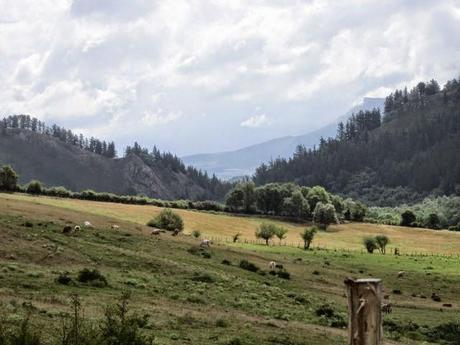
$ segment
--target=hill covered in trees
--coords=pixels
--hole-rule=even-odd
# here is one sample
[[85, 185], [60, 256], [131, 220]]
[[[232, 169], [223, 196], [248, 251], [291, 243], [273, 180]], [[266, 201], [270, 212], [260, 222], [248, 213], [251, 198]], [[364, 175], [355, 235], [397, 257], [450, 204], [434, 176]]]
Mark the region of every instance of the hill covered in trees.
[[321, 185], [333, 192], [359, 199], [369, 204], [382, 205], [398, 205], [404, 202], [416, 202], [428, 195], [445, 195], [460, 194], [460, 82], [454, 78], [441, 89], [436, 81], [421, 82], [411, 90], [397, 90], [386, 98], [384, 116], [378, 110], [357, 112], [345, 123], [339, 123], [336, 138], [322, 138], [318, 146], [312, 149], [299, 146], [291, 158], [274, 160], [267, 164], [263, 164], [257, 169], [254, 180], [258, 186], [271, 182], [294, 182], [306, 186]]
[[177, 156], [170, 153], [162, 153], [156, 148], [150, 151], [135, 143], [132, 147], [128, 147], [123, 157], [118, 159], [114, 142], [107, 142], [94, 138], [87, 138], [55, 125], [48, 127], [43, 122], [26, 115], [15, 115], [3, 119], [0, 123], [0, 165], [9, 163], [20, 175], [20, 183], [26, 183], [33, 179], [38, 179], [48, 186], [62, 186], [75, 191], [90, 189], [97, 191], [132, 195], [143, 194], [150, 197], [166, 199], [182, 199], [200, 200], [209, 199], [222, 200], [231, 186], [192, 167], [186, 167]]

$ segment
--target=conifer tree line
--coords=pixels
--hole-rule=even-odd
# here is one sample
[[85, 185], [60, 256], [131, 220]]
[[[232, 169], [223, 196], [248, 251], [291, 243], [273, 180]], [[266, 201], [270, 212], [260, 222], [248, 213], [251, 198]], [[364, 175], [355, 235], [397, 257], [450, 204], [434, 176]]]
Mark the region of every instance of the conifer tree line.
[[39, 120], [36, 118], [29, 115], [11, 115], [4, 118], [0, 123], [0, 129], [2, 133], [7, 129], [15, 129], [28, 130], [53, 137], [65, 143], [73, 145], [85, 150], [101, 155], [108, 158], [115, 158], [117, 154], [114, 142], [110, 142], [102, 141], [93, 137], [89, 138], [84, 137], [82, 134], [75, 134], [70, 130], [56, 125], [48, 126], [44, 122]]
[[[255, 173], [254, 180], [257, 186], [273, 182], [293, 182], [305, 186], [322, 185], [332, 192], [359, 198], [368, 204], [385, 205], [396, 205], [393, 203], [415, 202], [428, 195], [445, 195], [460, 194], [460, 82], [456, 79], [452, 79], [441, 89], [435, 79], [427, 83], [421, 82], [410, 90], [396, 90], [386, 98], [384, 115], [377, 109], [370, 111], [361, 111], [353, 116], [345, 123], [339, 123], [336, 138], [322, 138], [318, 146], [311, 149], [299, 146], [291, 158], [287, 159], [280, 158], [260, 166]], [[397, 194], [399, 198], [390, 202], [386, 198], [390, 194]]]

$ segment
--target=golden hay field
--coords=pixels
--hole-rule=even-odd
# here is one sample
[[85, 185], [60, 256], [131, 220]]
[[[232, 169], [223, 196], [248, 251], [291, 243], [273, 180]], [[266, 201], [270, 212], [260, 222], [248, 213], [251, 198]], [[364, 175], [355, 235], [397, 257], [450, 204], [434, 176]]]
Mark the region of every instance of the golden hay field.
[[[330, 248], [345, 248], [355, 250], [362, 250], [362, 239], [367, 236], [374, 236], [378, 234], [384, 234], [390, 237], [391, 243], [390, 248], [399, 247], [403, 253], [418, 252], [444, 254], [460, 254], [460, 233], [445, 231], [440, 231], [361, 223], [352, 223], [332, 226], [326, 231], [319, 232], [314, 241], [314, 246]], [[184, 218], [186, 234], [199, 229], [204, 236], [219, 238], [224, 240], [239, 232], [242, 239], [254, 240], [254, 231], [262, 222], [267, 221], [281, 224], [289, 230], [285, 243], [295, 245], [300, 244], [299, 232], [308, 224], [299, 224], [284, 222], [277, 220], [268, 220], [260, 217], [238, 216], [211, 213], [187, 210], [174, 210]], [[0, 194], [0, 200], [19, 200], [29, 203], [48, 205], [85, 212], [96, 215], [108, 216], [119, 220], [132, 222], [144, 225], [147, 221], [160, 212], [161, 208], [153, 206], [132, 205], [46, 197], [37, 197], [21, 194]]]

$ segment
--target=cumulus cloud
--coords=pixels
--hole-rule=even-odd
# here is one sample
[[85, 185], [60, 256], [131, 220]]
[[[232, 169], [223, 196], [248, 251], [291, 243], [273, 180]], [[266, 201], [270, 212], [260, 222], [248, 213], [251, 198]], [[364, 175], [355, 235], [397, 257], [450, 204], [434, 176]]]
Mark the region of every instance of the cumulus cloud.
[[[435, 78], [442, 83], [460, 73], [460, 6], [456, 0], [428, 0], [400, 1], [352, 0], [344, 2], [329, 0], [298, 1], [294, 0], [227, 1], [217, 0], [202, 1], [100, 0], [3, 0], [0, 17], [0, 102], [2, 113], [29, 113], [45, 120], [80, 130], [88, 134], [114, 140], [121, 146], [137, 141], [148, 146], [154, 145], [182, 154], [233, 149], [278, 136], [301, 134], [330, 122], [347, 111], [352, 104], [367, 95], [384, 96], [395, 87], [410, 86], [420, 80]], [[265, 113], [246, 118], [260, 105]], [[246, 131], [256, 127], [263, 128], [249, 136]]]
[[241, 126], [246, 127], [258, 127], [270, 125], [271, 122], [265, 114], [261, 114], [259, 115], [255, 115], [241, 122]]

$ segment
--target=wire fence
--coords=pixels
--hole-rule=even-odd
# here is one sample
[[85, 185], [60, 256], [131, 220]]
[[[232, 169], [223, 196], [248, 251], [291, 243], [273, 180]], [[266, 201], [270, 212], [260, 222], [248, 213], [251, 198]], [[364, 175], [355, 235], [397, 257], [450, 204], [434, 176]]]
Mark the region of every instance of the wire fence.
[[[399, 248], [399, 254], [394, 254], [394, 247], [387, 247], [387, 255], [403, 256], [410, 257], [426, 257], [449, 258], [455, 258], [460, 259], [460, 253], [440, 253], [421, 251], [404, 251]], [[215, 243], [236, 244], [256, 245], [267, 246], [266, 241], [259, 239], [255, 239], [241, 238], [236, 241], [234, 241], [232, 237], [223, 237], [209, 236], [208, 239]], [[364, 248], [359, 249], [353, 248], [339, 248], [329, 247], [322, 245], [313, 245], [309, 247], [314, 250], [346, 253], [353, 254], [368, 254]], [[268, 242], [268, 247], [287, 247], [303, 249], [305, 245], [301, 242], [293, 242], [272, 240]]]

